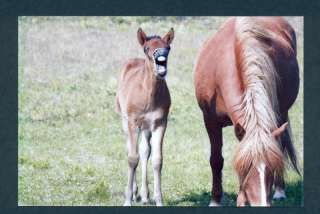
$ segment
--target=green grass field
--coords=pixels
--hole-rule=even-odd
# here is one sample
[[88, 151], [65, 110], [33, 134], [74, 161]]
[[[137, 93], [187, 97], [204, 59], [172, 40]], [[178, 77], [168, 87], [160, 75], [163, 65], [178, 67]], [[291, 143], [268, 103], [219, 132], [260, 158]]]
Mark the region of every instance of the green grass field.
[[[162, 187], [165, 206], [207, 206], [210, 200], [211, 180], [211, 171], [209, 163], [209, 152], [210, 144], [194, 94], [193, 79], [193, 66], [198, 50], [205, 40], [215, 33], [225, 17], [62, 17], [19, 17], [19, 116], [18, 169], [18, 205], [83, 206], [121, 206], [124, 201], [124, 193], [127, 177], [127, 158], [124, 137], [119, 116], [114, 112], [114, 103], [116, 87], [116, 79], [124, 62], [131, 57], [144, 57], [136, 38], [136, 31], [140, 25], [147, 33], [164, 35], [172, 26], [176, 29], [168, 64], [169, 73], [167, 79], [172, 99], [172, 103], [167, 130], [164, 141], [164, 160], [162, 174]], [[302, 171], [303, 171], [303, 18], [289, 17], [289, 21], [296, 30], [298, 42], [298, 57], [301, 74], [301, 84], [298, 98], [290, 113], [290, 117], [293, 135]], [[238, 181], [232, 165], [232, 159], [237, 142], [232, 127], [224, 129], [224, 142], [223, 153], [225, 160], [223, 175], [224, 196], [223, 205], [234, 207], [238, 188]], [[303, 206], [303, 179], [289, 169], [286, 175], [288, 198], [284, 201], [274, 203], [275, 206]], [[150, 195], [153, 195], [153, 178], [150, 160], [149, 167], [149, 181]], [[138, 183], [140, 188], [140, 167], [137, 172]]]

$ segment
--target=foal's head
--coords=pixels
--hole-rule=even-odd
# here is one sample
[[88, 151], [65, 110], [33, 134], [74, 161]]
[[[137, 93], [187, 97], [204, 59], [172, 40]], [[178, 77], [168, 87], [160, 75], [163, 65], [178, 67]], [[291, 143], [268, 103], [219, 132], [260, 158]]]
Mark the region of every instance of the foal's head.
[[237, 138], [241, 141], [235, 157], [235, 168], [239, 176], [240, 184], [240, 189], [237, 200], [237, 206], [245, 206], [247, 202], [252, 206], [270, 206], [272, 187], [273, 186], [275, 173], [282, 177], [284, 168], [283, 154], [276, 141], [284, 131], [288, 123], [284, 123], [280, 128], [278, 128], [271, 133], [269, 132], [265, 133], [261, 132], [246, 133], [241, 127], [235, 126]]
[[170, 45], [174, 38], [174, 31], [172, 27], [169, 32], [163, 37], [157, 36], [147, 36], [141, 28], [139, 28], [137, 34], [138, 40], [140, 44], [143, 48], [144, 52], [147, 57], [147, 61], [148, 60], [153, 64], [155, 74], [158, 78], [162, 79], [166, 76], [167, 72], [167, 63], [168, 57], [170, 50]]

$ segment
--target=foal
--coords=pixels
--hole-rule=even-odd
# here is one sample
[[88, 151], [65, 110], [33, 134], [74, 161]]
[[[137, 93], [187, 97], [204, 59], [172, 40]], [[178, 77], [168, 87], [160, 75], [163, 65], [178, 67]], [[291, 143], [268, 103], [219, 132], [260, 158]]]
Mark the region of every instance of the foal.
[[[167, 72], [167, 62], [170, 49], [170, 45], [174, 37], [174, 30], [172, 29], [162, 38], [159, 36], [147, 36], [140, 27], [137, 33], [138, 40], [144, 51], [145, 55], [145, 59], [131, 59], [125, 65], [121, 73], [118, 84], [118, 88], [116, 98], [116, 109], [121, 116], [123, 129], [127, 137], [128, 161], [129, 168], [128, 171], [128, 179], [124, 206], [130, 206], [133, 199], [137, 197], [136, 170], [140, 155], [142, 174], [141, 199], [143, 203], [149, 202], [149, 194], [147, 178], [147, 164], [150, 154], [151, 146], [152, 148], [152, 161], [154, 177], [154, 199], [157, 206], [162, 206], [161, 178], [162, 160], [162, 147], [163, 139], [167, 124], [167, 118], [171, 102], [169, 91], [165, 79]], [[139, 147], [139, 155], [138, 152], [138, 138], [141, 133], [141, 141]]]

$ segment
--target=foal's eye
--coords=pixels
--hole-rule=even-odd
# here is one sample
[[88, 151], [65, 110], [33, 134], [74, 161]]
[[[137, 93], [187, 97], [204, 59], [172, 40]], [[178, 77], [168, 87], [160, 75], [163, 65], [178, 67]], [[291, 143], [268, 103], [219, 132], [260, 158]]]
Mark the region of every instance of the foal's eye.
[[145, 46], [144, 49], [144, 53], [147, 54], [148, 54], [149, 48], [150, 47]]

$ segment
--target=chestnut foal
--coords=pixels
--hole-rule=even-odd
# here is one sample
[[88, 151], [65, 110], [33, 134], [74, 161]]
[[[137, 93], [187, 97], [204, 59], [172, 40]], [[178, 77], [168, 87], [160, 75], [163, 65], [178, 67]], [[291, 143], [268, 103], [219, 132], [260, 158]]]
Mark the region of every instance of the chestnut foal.
[[[138, 40], [144, 51], [145, 55], [145, 59], [131, 59], [125, 65], [121, 73], [118, 84], [118, 88], [116, 98], [116, 107], [122, 118], [123, 129], [127, 137], [128, 161], [129, 168], [128, 171], [128, 179], [124, 206], [131, 206], [132, 200], [137, 197], [136, 170], [140, 155], [142, 174], [141, 197], [143, 203], [149, 202], [149, 194], [147, 178], [147, 164], [150, 154], [151, 146], [152, 148], [152, 161], [154, 177], [154, 199], [157, 206], [162, 206], [161, 178], [162, 160], [162, 149], [163, 139], [167, 124], [167, 118], [171, 102], [169, 91], [165, 79], [167, 72], [167, 62], [170, 49], [170, 45], [174, 37], [174, 30], [172, 29], [162, 38], [159, 36], [147, 36], [140, 27], [137, 33]], [[139, 155], [138, 152], [138, 138], [141, 133], [141, 141], [139, 147]]]

